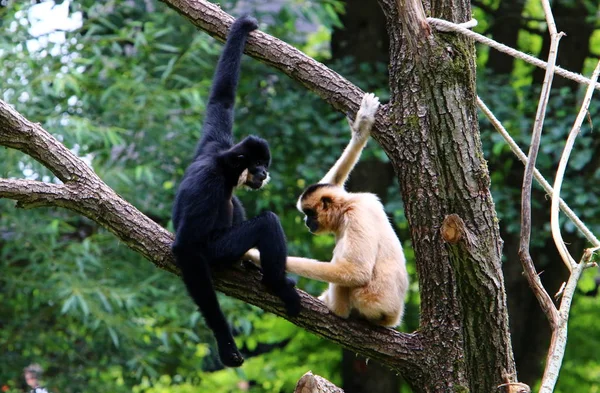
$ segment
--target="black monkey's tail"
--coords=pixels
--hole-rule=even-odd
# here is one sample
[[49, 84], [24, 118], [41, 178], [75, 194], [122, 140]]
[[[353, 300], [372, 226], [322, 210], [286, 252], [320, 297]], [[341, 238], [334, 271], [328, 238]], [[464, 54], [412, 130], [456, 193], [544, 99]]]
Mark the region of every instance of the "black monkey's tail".
[[243, 16], [234, 21], [230, 29], [225, 46], [218, 63], [209, 100], [209, 103], [213, 102], [217, 102], [227, 106], [233, 106], [234, 104], [236, 87], [239, 79], [241, 59], [248, 34], [258, 27], [257, 21], [253, 17], [247, 16]]
[[189, 250], [174, 247], [173, 251], [176, 257], [177, 264], [181, 270], [183, 280], [191, 297], [198, 306], [205, 320], [207, 325], [213, 333], [217, 342], [220, 359], [224, 365], [231, 367], [239, 367], [244, 361], [244, 359], [238, 350], [226, 319], [221, 310], [212, 282], [208, 260], [201, 255], [195, 253], [191, 255]]

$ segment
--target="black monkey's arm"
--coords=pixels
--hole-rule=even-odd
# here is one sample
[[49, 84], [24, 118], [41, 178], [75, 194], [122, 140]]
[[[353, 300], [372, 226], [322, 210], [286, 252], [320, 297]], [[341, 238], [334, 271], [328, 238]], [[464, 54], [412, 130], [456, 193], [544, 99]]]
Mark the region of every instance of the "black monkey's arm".
[[215, 74], [209, 100], [209, 105], [217, 103], [226, 107], [233, 106], [235, 98], [235, 92], [239, 78], [241, 59], [248, 34], [257, 28], [257, 22], [254, 18], [247, 16], [243, 16], [235, 21], [231, 27], [225, 46], [219, 60]]
[[200, 154], [207, 143], [216, 142], [218, 151], [228, 148], [233, 144], [232, 132], [233, 112], [236, 90], [239, 78], [241, 59], [248, 34], [257, 28], [257, 22], [253, 17], [243, 16], [235, 21], [231, 27], [225, 46], [219, 60], [213, 81], [206, 112], [202, 139], [195, 155]]

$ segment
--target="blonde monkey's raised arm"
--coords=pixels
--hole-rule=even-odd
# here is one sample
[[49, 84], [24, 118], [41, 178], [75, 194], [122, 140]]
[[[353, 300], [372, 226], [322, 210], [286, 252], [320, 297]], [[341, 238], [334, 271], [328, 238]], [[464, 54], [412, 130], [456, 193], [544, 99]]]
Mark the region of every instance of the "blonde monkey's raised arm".
[[379, 100], [373, 93], [366, 93], [363, 97], [360, 108], [356, 116], [354, 123], [349, 125], [352, 131], [352, 136], [349, 143], [338, 160], [325, 176], [318, 182], [322, 184], [332, 184], [338, 186], [343, 187], [350, 173], [357, 162], [363, 149], [367, 143], [374, 120], [374, 116], [379, 106]]

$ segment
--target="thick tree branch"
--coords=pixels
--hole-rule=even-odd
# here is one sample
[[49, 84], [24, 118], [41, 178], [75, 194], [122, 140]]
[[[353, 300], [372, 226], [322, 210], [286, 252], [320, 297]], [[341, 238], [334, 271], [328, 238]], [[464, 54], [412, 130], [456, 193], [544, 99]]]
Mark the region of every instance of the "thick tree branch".
[[[250, 34], [245, 51], [249, 55], [279, 70], [317, 94], [337, 110], [345, 114], [357, 112], [364, 93], [356, 86], [329, 68], [290, 45], [261, 31], [256, 30]], [[202, 0], [161, 0], [186, 18], [193, 24], [210, 35], [222, 41], [226, 39], [227, 31], [235, 18], [220, 9], [218, 5]], [[387, 110], [379, 110], [376, 116], [376, 122], [374, 128], [375, 133], [387, 129], [387, 117], [383, 115]]]
[[0, 179], [0, 198], [7, 198], [17, 201], [17, 207], [24, 208], [30, 208], [48, 206], [63, 206], [68, 205], [70, 201], [78, 200], [78, 197], [75, 188], [71, 185], [59, 185], [29, 180], [9, 179]]
[[[178, 274], [170, 248], [173, 240], [173, 235], [147, 217], [108, 187], [90, 168], [50, 134], [38, 125], [30, 122], [0, 99], [0, 145], [17, 148], [37, 159], [67, 183], [59, 185], [25, 180], [0, 179], [0, 198], [15, 199], [21, 207], [59, 206], [84, 215], [110, 231], [131, 248], [140, 253], [161, 269]], [[323, 303], [301, 291], [303, 310], [298, 318], [287, 318], [279, 299], [268, 293], [260, 283], [260, 273], [239, 268], [215, 272], [215, 287], [224, 293], [279, 315], [308, 330], [365, 356], [375, 359], [388, 366], [401, 372], [417, 373], [419, 365], [423, 363], [423, 346], [418, 335], [401, 333], [391, 329], [375, 327], [367, 322], [356, 320], [344, 320], [330, 313]]]

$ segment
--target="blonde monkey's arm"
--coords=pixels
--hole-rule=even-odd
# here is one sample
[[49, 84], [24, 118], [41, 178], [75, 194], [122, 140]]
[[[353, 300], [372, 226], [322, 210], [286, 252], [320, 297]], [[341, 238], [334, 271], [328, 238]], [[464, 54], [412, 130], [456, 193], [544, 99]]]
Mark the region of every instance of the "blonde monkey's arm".
[[379, 106], [379, 100], [373, 93], [366, 93], [363, 97], [360, 108], [356, 116], [354, 123], [349, 125], [352, 131], [352, 136], [349, 143], [338, 160], [325, 176], [318, 182], [324, 184], [332, 184], [343, 187], [349, 175], [359, 158], [361, 153], [367, 142], [374, 120], [374, 116]]
[[286, 268], [287, 271], [308, 278], [330, 283], [352, 287], [365, 285], [371, 280], [372, 272], [372, 267], [367, 263], [355, 262], [351, 262], [341, 258], [338, 259], [334, 262], [323, 262], [307, 258], [289, 256], [287, 259]]

